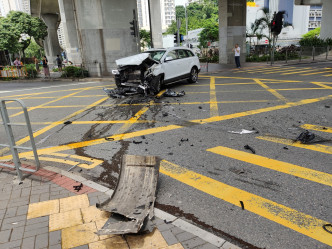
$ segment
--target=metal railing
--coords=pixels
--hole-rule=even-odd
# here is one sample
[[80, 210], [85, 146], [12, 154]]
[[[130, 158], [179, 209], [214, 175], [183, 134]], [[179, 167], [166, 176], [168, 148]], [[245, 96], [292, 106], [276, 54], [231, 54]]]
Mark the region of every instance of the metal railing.
[[[1, 147], [9, 147], [13, 158], [14, 166], [9, 164], [1, 163], [0, 164], [2, 166], [14, 169], [16, 169], [20, 182], [22, 179], [22, 171], [31, 172], [35, 172], [39, 170], [40, 164], [33, 135], [33, 134], [27, 108], [23, 101], [18, 99], [5, 99], [0, 101], [0, 108], [2, 120], [4, 125], [7, 137], [9, 144], [0, 144]], [[7, 109], [6, 102], [16, 102], [20, 104], [23, 110], [26, 124], [11, 123], [9, 117]], [[30, 138], [31, 147], [25, 147], [16, 145], [14, 136], [12, 126], [27, 126], [29, 138]], [[28, 150], [32, 150], [35, 159], [36, 169], [25, 168], [21, 166], [21, 162], [19, 156], [18, 149]]]

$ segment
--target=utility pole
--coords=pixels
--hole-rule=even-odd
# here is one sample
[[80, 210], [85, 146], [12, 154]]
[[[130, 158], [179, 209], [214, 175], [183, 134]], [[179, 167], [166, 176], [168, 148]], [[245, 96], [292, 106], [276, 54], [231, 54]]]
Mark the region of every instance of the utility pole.
[[151, 13], [151, 7], [150, 0], [148, 0], [148, 4], [149, 18], [150, 34], [151, 44], [151, 48], [154, 48], [153, 41], [152, 32], [152, 28]]

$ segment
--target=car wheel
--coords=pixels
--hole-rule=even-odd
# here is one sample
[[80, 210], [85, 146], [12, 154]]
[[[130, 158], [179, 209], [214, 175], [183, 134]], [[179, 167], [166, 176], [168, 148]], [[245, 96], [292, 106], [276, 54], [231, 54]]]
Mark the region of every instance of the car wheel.
[[191, 70], [189, 80], [188, 78], [188, 82], [193, 83], [197, 82], [198, 78], [198, 71], [196, 67], [193, 67]]
[[158, 76], [154, 78], [156, 79], [151, 80], [153, 81], [151, 85], [151, 90], [153, 94], [158, 94], [160, 91], [163, 84], [163, 76], [161, 75]]

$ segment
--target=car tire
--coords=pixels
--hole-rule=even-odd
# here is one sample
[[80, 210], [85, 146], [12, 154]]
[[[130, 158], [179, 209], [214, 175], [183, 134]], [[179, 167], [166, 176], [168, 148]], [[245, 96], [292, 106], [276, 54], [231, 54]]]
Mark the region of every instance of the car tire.
[[158, 94], [160, 91], [163, 84], [163, 75], [158, 75], [160, 76], [154, 77], [156, 78], [152, 80], [151, 88], [151, 92], [154, 94]]
[[190, 72], [190, 76], [188, 80], [189, 83], [196, 83], [198, 79], [198, 71], [197, 67], [193, 67]]

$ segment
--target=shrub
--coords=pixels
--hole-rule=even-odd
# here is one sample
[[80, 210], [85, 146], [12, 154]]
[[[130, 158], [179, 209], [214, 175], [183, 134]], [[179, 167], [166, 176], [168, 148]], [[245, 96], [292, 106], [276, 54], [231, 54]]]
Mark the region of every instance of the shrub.
[[314, 37], [310, 37], [308, 38], [302, 38], [299, 42], [300, 45], [306, 47], [304, 46], [308, 46], [321, 47], [332, 46], [332, 38], [320, 39], [322, 38]]
[[88, 77], [89, 75], [88, 71], [79, 67], [72, 66], [68, 66], [63, 69], [62, 77]]
[[34, 64], [26, 64], [25, 66], [27, 73], [27, 78], [36, 78], [37, 76], [37, 71]]

